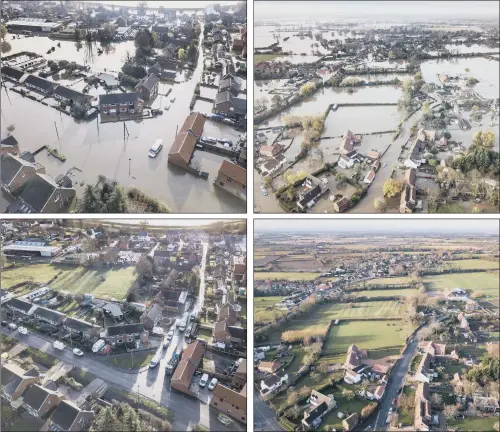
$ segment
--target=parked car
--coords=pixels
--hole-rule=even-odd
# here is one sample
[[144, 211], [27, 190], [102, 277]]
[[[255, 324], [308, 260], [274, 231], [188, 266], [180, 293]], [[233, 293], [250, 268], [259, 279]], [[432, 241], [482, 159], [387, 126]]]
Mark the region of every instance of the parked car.
[[203, 373], [201, 380], [200, 378], [199, 386], [203, 388], [205, 387], [209, 379], [209, 375], [205, 373], [204, 375]]
[[152, 108], [151, 113], [153, 116], [159, 115], [162, 115], [163, 113], [163, 111], [159, 109], [153, 109]]
[[208, 384], [208, 389], [211, 390], [213, 390], [217, 384], [218, 383], [218, 379], [214, 377], [211, 381], [209, 385]]
[[163, 147], [162, 141], [161, 139], [157, 139], [155, 143], [150, 149], [148, 153], [148, 156], [152, 158], [155, 158], [159, 153]]
[[82, 351], [77, 348], [74, 348], [73, 351], [74, 354], [78, 356], [82, 356], [85, 354]]
[[17, 330], [17, 325], [13, 323], [10, 323], [8, 326], [9, 329], [13, 331]]
[[165, 337], [162, 343], [162, 349], [166, 349], [169, 345], [170, 344], [170, 340], [166, 337]]
[[217, 420], [224, 425], [227, 426], [232, 423], [232, 420], [225, 416], [221, 414], [218, 414], [217, 416]]
[[230, 144], [228, 145], [233, 146], [233, 141], [228, 139], [224, 139], [224, 138], [222, 139], [218, 139], [218, 143], [219, 142], [223, 144]]
[[165, 111], [168, 111], [170, 109], [170, 105], [168, 103], [164, 108]]
[[166, 339], [169, 343], [173, 338], [174, 334], [174, 332], [175, 331], [171, 330], [167, 333]]
[[6, 321], [1, 321], [1, 326], [8, 326], [9, 323]]
[[213, 144], [217, 143], [217, 139], [212, 137], [206, 136], [202, 136], [201, 138], [201, 142], [202, 141], [210, 143], [215, 143]]
[[19, 327], [18, 332], [23, 335], [28, 335], [29, 332], [27, 328], [23, 327]]

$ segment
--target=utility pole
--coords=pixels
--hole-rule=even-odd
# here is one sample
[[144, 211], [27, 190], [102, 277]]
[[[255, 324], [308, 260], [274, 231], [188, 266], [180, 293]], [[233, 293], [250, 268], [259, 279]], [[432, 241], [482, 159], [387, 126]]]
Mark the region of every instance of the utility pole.
[[129, 158], [129, 178], [131, 174], [131, 158]]
[[56, 123], [54, 120], [54, 124], [55, 126], [56, 132], [58, 139], [59, 140], [60, 140], [57, 127]]

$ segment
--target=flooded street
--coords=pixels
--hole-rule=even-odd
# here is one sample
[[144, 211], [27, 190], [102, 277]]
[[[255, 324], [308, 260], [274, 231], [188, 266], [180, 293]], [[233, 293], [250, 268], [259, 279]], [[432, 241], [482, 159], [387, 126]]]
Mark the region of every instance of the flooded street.
[[[86, 183], [96, 184], [100, 174], [126, 187], [133, 186], [167, 204], [172, 212], [187, 213], [226, 213], [245, 212], [246, 206], [243, 201], [219, 188], [215, 189], [213, 183], [224, 158], [218, 155], [197, 151], [194, 156], [201, 161], [202, 169], [210, 174], [208, 180], [203, 180], [177, 167], [167, 163], [168, 152], [176, 134], [176, 129], [181, 127], [190, 110], [189, 106], [196, 84], [200, 81], [203, 65], [203, 53], [200, 49], [199, 61], [190, 79], [172, 85], [172, 91], [167, 98], [164, 93], [170, 85], [162, 85], [152, 108], [159, 108], [171, 103], [171, 108], [158, 117], [125, 122], [129, 135], [124, 139], [124, 125], [120, 122], [97, 125], [97, 120], [90, 122], [78, 121], [53, 109], [11, 91], [1, 90], [2, 110], [2, 136], [6, 135], [6, 129], [10, 124], [15, 126], [13, 134], [19, 142], [22, 150], [34, 151], [45, 145], [55, 148], [68, 159], [63, 163], [43, 152], [36, 159], [46, 166], [47, 173], [55, 177], [75, 167], [83, 172], [77, 177]], [[85, 56], [85, 46], [77, 52], [74, 42], [61, 41], [61, 46], [51, 56], [56, 59], [64, 59], [90, 65], [92, 70], [97, 69], [120, 70], [127, 50], [133, 55], [134, 41], [113, 44], [114, 49], [87, 60]], [[35, 51], [44, 54], [50, 47], [59, 43], [46, 38], [11, 40], [12, 48], [11, 54], [25, 50]], [[207, 121], [204, 129], [214, 136], [235, 139], [238, 135], [233, 129], [221, 124]], [[163, 151], [154, 159], [148, 157], [148, 150], [159, 137], [164, 143]], [[204, 105], [200, 111], [211, 111]], [[176, 97], [175, 103], [169, 102]]]

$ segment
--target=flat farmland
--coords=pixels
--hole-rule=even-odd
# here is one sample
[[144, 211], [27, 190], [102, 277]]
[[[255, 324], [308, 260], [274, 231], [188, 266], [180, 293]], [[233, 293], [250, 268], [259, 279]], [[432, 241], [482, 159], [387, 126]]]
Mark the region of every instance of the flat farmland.
[[460, 288], [464, 289], [470, 294], [475, 291], [479, 292], [483, 295], [493, 297], [499, 297], [499, 276], [498, 272], [478, 272], [476, 273], [458, 273], [430, 276], [424, 276], [423, 281], [429, 290], [442, 291], [454, 288]]
[[2, 288], [6, 289], [19, 283], [27, 281], [38, 283], [46, 283], [62, 270], [63, 274], [72, 272], [72, 268], [62, 267], [62, 268], [53, 266], [49, 264], [37, 264], [35, 265], [29, 265], [9, 270], [2, 271]]
[[498, 262], [491, 261], [487, 260], [477, 259], [465, 259], [461, 260], [454, 260], [446, 262], [447, 266], [451, 268], [456, 268], [464, 270], [473, 269], [499, 269], [500, 266]]
[[[403, 346], [406, 339], [412, 331], [412, 326], [402, 321], [340, 321], [339, 325], [332, 325], [323, 348], [323, 352], [326, 356], [342, 353], [346, 353], [348, 348], [352, 344], [356, 344], [358, 348], [371, 350], [399, 346]], [[387, 354], [395, 354], [391, 352]]]
[[409, 277], [392, 277], [390, 278], [380, 278], [372, 279], [357, 283], [355, 286], [364, 286], [385, 285], [394, 285], [409, 284], [411, 280]]
[[300, 281], [311, 281], [317, 279], [321, 273], [315, 272], [255, 272], [254, 275], [254, 280], [277, 280]]
[[[404, 303], [397, 301], [371, 301], [367, 302], [332, 304], [323, 304], [319, 306], [311, 313], [304, 317], [291, 321], [290, 325], [278, 331], [275, 331], [269, 335], [271, 343], [279, 342], [282, 332], [289, 330], [303, 330], [305, 327], [322, 325], [327, 327], [330, 321], [338, 319], [396, 318], [402, 318], [405, 308]], [[362, 321], [366, 326], [375, 323], [375, 321]]]
[[355, 295], [359, 297], [370, 297], [370, 298], [374, 297], [395, 296], [403, 296], [405, 297], [411, 294], [414, 294], [418, 292], [416, 288], [410, 288], [406, 289], [386, 289], [388, 290], [381, 289], [377, 289], [358, 291], [352, 292], [352, 295]]
[[[275, 304], [280, 302], [284, 298], [280, 296], [275, 296], [271, 297], [254, 297], [254, 317], [255, 321], [272, 321], [276, 317], [283, 315], [286, 311], [281, 311], [274, 308]], [[269, 307], [273, 307], [273, 310], [265, 310]]]

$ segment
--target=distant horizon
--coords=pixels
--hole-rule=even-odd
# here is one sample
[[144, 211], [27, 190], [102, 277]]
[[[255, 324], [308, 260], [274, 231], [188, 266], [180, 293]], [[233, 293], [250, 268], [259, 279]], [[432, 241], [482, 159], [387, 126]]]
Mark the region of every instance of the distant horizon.
[[320, 21], [353, 19], [360, 20], [370, 19], [374, 20], [415, 22], [421, 20], [430, 20], [434, 21], [443, 20], [451, 21], [460, 19], [494, 21], [498, 22], [500, 14], [499, 2], [487, 1], [459, 1], [460, 6], [454, 7], [447, 1], [363, 1], [350, 2], [344, 1], [325, 1], [291, 2], [256, 0], [254, 4], [254, 21], [260, 21], [273, 20], [286, 21], [301, 20], [299, 21], [314, 20]]
[[491, 219], [452, 219], [448, 220], [438, 219], [357, 219], [348, 220], [346, 219], [338, 220], [315, 219], [307, 220], [293, 220], [257, 219], [254, 223], [254, 234], [274, 232], [285, 234], [303, 233], [308, 234], [319, 234], [323, 233], [343, 235], [348, 234], [364, 235], [369, 234], [385, 235], [389, 234], [393, 235], [438, 234], [482, 235], [486, 236], [499, 235], [499, 221]]

